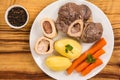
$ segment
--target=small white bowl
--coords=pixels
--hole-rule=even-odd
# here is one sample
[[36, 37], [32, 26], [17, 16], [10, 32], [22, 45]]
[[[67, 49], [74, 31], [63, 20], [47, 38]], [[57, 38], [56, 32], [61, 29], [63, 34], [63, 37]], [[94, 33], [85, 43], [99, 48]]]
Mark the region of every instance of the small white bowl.
[[[6, 10], [5, 15], [5, 20], [8, 25], [12, 28], [17, 29], [23, 28], [28, 22], [29, 20], [29, 16], [28, 12], [23, 6], [19, 5], [13, 5], [11, 6]], [[27, 15], [27, 19], [25, 23], [21, 26], [13, 26], [8, 20], [8, 14], [11, 9], [15, 7], [19, 7], [24, 9]]]

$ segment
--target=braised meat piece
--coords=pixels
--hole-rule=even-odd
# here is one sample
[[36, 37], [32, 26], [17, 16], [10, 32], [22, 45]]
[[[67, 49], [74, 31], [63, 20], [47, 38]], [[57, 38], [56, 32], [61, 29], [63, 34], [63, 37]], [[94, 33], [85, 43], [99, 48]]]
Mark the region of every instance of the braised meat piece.
[[82, 19], [83, 21], [87, 21], [89, 18], [91, 14], [91, 10], [85, 5], [78, 5], [74, 3], [68, 3], [66, 4], [61, 7], [60, 8], [58, 13], [58, 17], [56, 23], [56, 25], [57, 29], [63, 31], [65, 34], [67, 32], [68, 28], [72, 22], [76, 21], [74, 20]]
[[83, 42], [90, 43], [100, 39], [102, 35], [103, 31], [103, 29], [101, 23], [87, 22], [87, 21], [90, 17], [91, 16], [91, 12], [90, 8], [86, 5], [83, 4], [79, 5], [78, 5], [74, 3], [68, 2], [70, 3], [67, 3], [61, 7], [60, 8], [58, 13], [58, 17], [56, 21], [56, 28], [61, 31], [68, 34], [70, 36], [83, 41]]
[[81, 20], [82, 18], [85, 23], [89, 18], [91, 14], [91, 11], [89, 7], [85, 5], [81, 4], [83, 5], [80, 5], [80, 9], [79, 12], [81, 16]]
[[90, 43], [100, 39], [102, 35], [103, 31], [103, 29], [102, 24], [98, 23], [88, 22], [90, 23], [85, 23], [85, 25], [81, 38], [82, 41], [85, 42]]

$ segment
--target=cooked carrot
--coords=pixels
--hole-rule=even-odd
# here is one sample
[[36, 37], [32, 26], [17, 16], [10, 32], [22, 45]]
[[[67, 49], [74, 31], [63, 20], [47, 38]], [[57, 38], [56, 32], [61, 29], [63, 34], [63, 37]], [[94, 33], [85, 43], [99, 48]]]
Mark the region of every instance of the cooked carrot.
[[91, 73], [91, 69], [92, 70], [103, 63], [101, 59], [98, 58], [95, 63], [90, 64], [88, 67], [81, 72], [82, 76], [84, 76], [88, 74], [90, 71]]
[[103, 48], [106, 44], [107, 43], [104, 38], [102, 38], [96, 43], [88, 50], [85, 52], [88, 53], [93, 54], [94, 53], [100, 49], [102, 49], [102, 46]]
[[[83, 62], [76, 67], [75, 70], [78, 72], [82, 71], [84, 69], [88, 66], [89, 66], [90, 63], [89, 63], [85, 61]], [[95, 53], [94, 53], [93, 57], [96, 59], [97, 58], [106, 52], [102, 49], [101, 49], [99, 50]]]
[[83, 62], [79, 65], [77, 65], [79, 66], [74, 69], [78, 72], [79, 72], [86, 68], [88, 66], [89, 66], [90, 63], [88, 63], [85, 61]]
[[95, 53], [93, 55], [94, 58], [100, 58], [98, 57], [105, 53], [106, 52], [102, 49], [101, 49], [99, 50]]
[[93, 45], [90, 49], [85, 52], [79, 57], [75, 60], [73, 62], [71, 66], [67, 69], [67, 73], [69, 74], [73, 73], [72, 72], [77, 66], [79, 64], [86, 59], [87, 55], [89, 54], [93, 54], [94, 53], [106, 45], [106, 42], [104, 38], [101, 38], [98, 42]]

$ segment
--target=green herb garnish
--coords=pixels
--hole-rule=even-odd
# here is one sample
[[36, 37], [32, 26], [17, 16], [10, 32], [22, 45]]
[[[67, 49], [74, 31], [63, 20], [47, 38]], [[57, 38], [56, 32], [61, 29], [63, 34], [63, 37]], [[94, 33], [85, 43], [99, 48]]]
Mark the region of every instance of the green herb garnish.
[[93, 63], [97, 60], [90, 54], [88, 54], [87, 57], [86, 62], [89, 63]]
[[65, 47], [65, 51], [67, 54], [69, 50], [72, 54], [73, 52], [72, 53], [73, 47], [69, 44], [67, 44]]

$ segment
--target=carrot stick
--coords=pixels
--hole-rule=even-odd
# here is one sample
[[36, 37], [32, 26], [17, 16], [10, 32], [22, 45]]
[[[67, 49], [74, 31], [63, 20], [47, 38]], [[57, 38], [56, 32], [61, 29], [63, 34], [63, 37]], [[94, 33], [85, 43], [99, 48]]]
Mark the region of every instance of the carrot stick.
[[79, 66], [74, 69], [78, 72], [79, 72], [86, 68], [88, 66], [89, 66], [90, 63], [88, 63], [85, 61], [83, 62], [79, 65], [77, 65]]
[[[85, 61], [83, 62], [76, 67], [75, 70], [78, 72], [82, 71], [84, 69], [88, 66], [89, 66], [90, 63], [89, 63]], [[96, 58], [97, 58], [101, 55], [105, 53], [106, 52], [102, 49], [99, 50], [95, 53], [94, 53], [93, 57]]]
[[90, 64], [87, 68], [82, 71], [81, 73], [84, 77], [86, 75], [92, 70], [103, 63], [102, 60], [98, 58], [95, 63]]
[[100, 58], [98, 57], [105, 53], [106, 52], [102, 49], [98, 50], [93, 56], [95, 58]]
[[90, 49], [85, 52], [79, 57], [75, 60], [73, 62], [71, 66], [67, 69], [67, 73], [69, 74], [73, 73], [72, 72], [77, 66], [79, 64], [86, 59], [87, 55], [89, 54], [93, 54], [94, 53], [106, 45], [106, 42], [104, 38], [101, 38], [98, 42], [93, 45]]

